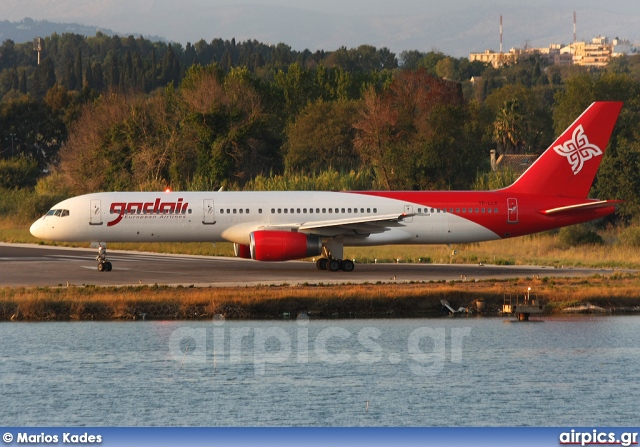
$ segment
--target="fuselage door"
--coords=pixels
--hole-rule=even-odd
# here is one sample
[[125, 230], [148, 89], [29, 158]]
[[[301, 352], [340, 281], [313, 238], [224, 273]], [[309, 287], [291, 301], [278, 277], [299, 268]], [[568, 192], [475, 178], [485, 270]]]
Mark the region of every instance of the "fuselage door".
[[216, 223], [215, 218], [214, 204], [213, 199], [203, 199], [203, 219], [202, 223], [206, 225], [212, 225]]
[[509, 223], [517, 223], [518, 221], [518, 208], [517, 199], [513, 198], [508, 198], [507, 200], [508, 222]]
[[413, 220], [413, 215], [412, 217], [413, 211], [413, 206], [411, 205], [405, 205], [404, 208], [404, 214], [408, 216], [409, 217], [404, 217], [403, 221], [407, 223], [411, 223]]
[[101, 202], [100, 200], [90, 200], [90, 225], [102, 225], [102, 221]]

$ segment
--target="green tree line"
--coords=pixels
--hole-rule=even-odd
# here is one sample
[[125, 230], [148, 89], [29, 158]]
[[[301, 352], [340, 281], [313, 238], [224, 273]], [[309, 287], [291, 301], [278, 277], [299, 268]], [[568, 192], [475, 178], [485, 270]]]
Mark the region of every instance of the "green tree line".
[[31, 44], [2, 43], [0, 54], [0, 189], [30, 188], [45, 199], [33, 201], [41, 208], [49, 199], [101, 190], [226, 189], [461, 189], [504, 186], [513, 176], [490, 173], [489, 150], [496, 149], [499, 154], [539, 154], [594, 100], [620, 100], [626, 103], [591, 195], [625, 201], [618, 215], [629, 221], [640, 214], [640, 148], [637, 124], [640, 119], [640, 57], [617, 58], [604, 69], [547, 66], [536, 56], [499, 69], [436, 52], [406, 51], [400, 54], [366, 45], [327, 52], [295, 51], [285, 44], [267, 45], [254, 41], [239, 42], [218, 39], [183, 46], [130, 37], [109, 37], [99, 33], [91, 38], [71, 34], [53, 35], [44, 39], [43, 58], [39, 66]]

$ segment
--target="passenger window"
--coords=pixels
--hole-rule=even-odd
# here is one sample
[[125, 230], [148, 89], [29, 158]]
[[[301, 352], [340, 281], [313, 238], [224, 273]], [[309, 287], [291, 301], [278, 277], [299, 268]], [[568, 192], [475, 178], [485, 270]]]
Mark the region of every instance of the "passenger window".
[[326, 209], [324, 207], [322, 210], [322, 213], [326, 213]]
[[220, 209], [220, 214], [224, 214], [224, 209]]
[[460, 208], [456, 208], [456, 213], [459, 213], [460, 212]]
[[288, 213], [288, 209], [285, 208], [284, 211], [285, 214]]
[[230, 214], [230, 209], [227, 209], [227, 214]]
[[309, 211], [309, 213], [313, 213], [314, 212], [313, 208], [310, 208]]
[[479, 208], [476, 208], [475, 211], [475, 213], [479, 213]]
[[271, 211], [272, 214], [275, 214], [275, 209], [272, 208]]
[[462, 213], [466, 213], [466, 208], [462, 208]]
[[342, 213], [345, 213], [345, 209], [343, 207], [341, 210]]
[[249, 214], [249, 209], [246, 209], [245, 213], [246, 211], [246, 214]]
[[235, 209], [233, 209], [233, 214], [236, 214], [237, 212], [237, 210]]
[[373, 213], [377, 213], [377, 208], [373, 208]]
[[490, 209], [489, 207], [487, 210], [488, 213], [491, 213], [492, 211], [491, 207]]
[[485, 208], [482, 208], [481, 211], [483, 213], [485, 213]]
[[294, 214], [292, 213], [294, 213], [294, 209], [292, 207], [290, 210], [290, 213]]
[[329, 208], [329, 213], [332, 213], [333, 211], [333, 209]]
[[307, 209], [305, 208], [303, 208], [303, 213], [306, 214], [307, 213]]
[[367, 213], [370, 213], [371, 211], [371, 209], [369, 208], [367, 208]]
[[242, 214], [243, 214], [243, 209], [239, 209], [239, 213]]
[[352, 213], [352, 209], [350, 208], [349, 207], [347, 212], [349, 213]]
[[278, 214], [281, 214], [282, 213], [282, 209], [278, 209]]

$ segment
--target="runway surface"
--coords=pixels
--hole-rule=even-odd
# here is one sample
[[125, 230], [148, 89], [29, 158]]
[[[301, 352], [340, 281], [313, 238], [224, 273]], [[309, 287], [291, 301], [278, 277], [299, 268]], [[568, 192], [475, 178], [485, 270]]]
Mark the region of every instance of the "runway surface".
[[562, 269], [550, 267], [441, 264], [356, 264], [356, 269], [351, 273], [318, 271], [313, 263], [300, 261], [267, 263], [235, 258], [160, 254], [109, 250], [108, 257], [114, 266], [112, 272], [98, 272], [95, 257], [98, 250], [42, 246], [38, 245], [0, 243], [0, 287], [88, 285], [138, 285], [231, 286], [243, 286], [275, 284], [323, 284], [460, 280], [502, 279], [522, 277], [578, 277], [614, 273], [613, 269], [570, 268]]

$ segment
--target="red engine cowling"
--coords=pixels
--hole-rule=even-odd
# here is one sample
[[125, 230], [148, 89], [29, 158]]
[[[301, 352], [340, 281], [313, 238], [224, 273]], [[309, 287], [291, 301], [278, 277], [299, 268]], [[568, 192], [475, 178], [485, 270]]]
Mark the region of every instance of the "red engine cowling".
[[255, 231], [250, 234], [250, 250], [252, 259], [260, 261], [282, 261], [300, 259], [321, 254], [322, 250], [322, 241], [320, 237], [297, 232], [281, 231]]
[[234, 243], [234, 252], [235, 256], [240, 258], [247, 259], [251, 259], [251, 250], [249, 245], [246, 245]]

